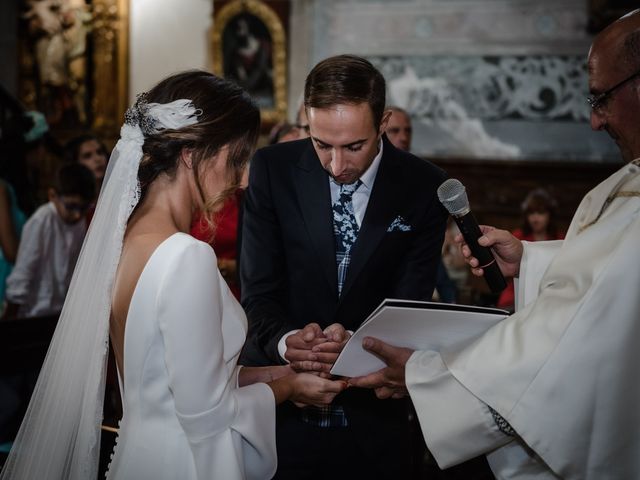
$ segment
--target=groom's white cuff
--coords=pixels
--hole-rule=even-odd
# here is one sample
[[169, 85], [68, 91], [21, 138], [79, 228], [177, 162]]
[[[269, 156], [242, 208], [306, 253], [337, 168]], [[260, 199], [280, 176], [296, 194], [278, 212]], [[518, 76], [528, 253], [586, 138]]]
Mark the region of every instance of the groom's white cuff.
[[278, 343], [278, 351], [281, 358], [288, 363], [291, 363], [285, 358], [285, 354], [287, 349], [286, 343], [286, 340], [289, 336], [294, 334], [300, 331], [300, 329], [296, 329], [291, 331], [282, 336]]

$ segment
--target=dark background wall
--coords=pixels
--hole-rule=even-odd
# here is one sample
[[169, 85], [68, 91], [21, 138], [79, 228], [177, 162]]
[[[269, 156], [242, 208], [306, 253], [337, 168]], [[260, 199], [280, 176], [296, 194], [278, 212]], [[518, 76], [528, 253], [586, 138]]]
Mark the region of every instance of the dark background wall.
[[558, 200], [558, 222], [561, 229], [566, 231], [570, 221], [582, 197], [599, 183], [621, 167], [623, 163], [561, 162], [550, 162], [493, 160], [459, 159], [437, 159], [433, 162], [447, 171], [450, 177], [458, 179], [465, 185], [472, 210], [480, 223], [492, 225], [510, 230], [521, 225], [522, 217], [520, 206], [528, 192], [536, 188], [544, 188]]
[[0, 84], [2, 85], [14, 95], [17, 90], [17, 50], [18, 0], [4, 0], [0, 2]]

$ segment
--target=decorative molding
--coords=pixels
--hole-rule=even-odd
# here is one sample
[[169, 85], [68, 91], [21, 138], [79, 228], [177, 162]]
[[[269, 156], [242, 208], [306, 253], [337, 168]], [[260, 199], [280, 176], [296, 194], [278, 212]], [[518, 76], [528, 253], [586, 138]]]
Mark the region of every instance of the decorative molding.
[[387, 2], [323, 0], [315, 2], [322, 16], [316, 15], [316, 32], [323, 32], [324, 44], [315, 45], [325, 51], [313, 57], [352, 52], [368, 55], [419, 55], [442, 54], [467, 55], [586, 54], [591, 38], [586, 29], [588, 20], [586, 7], [583, 0], [567, 0], [562, 2], [526, 0], [479, 0], [433, 1], [419, 0]]
[[542, 120], [563, 120], [586, 122], [591, 112], [585, 99], [587, 94], [587, 71], [584, 58], [580, 56], [561, 56], [439, 57], [369, 57], [387, 79], [392, 100], [422, 117], [432, 119], [450, 119], [461, 116], [461, 107], [467, 116], [484, 120], [513, 119]]
[[388, 82], [388, 102], [407, 107], [414, 121], [413, 152], [431, 157], [485, 158], [536, 161], [600, 162], [617, 160], [620, 154], [606, 132], [591, 132], [588, 121], [590, 113], [584, 98], [588, 91], [585, 63], [592, 37], [587, 30], [589, 4], [583, 0], [409, 0], [297, 0], [304, 3], [310, 29], [311, 45], [305, 50], [298, 46], [297, 56], [309, 67], [332, 54], [351, 53], [367, 57], [383, 72]]
[[413, 151], [426, 156], [553, 160], [614, 160], [618, 158], [615, 146], [604, 133], [591, 131], [588, 123], [590, 112], [585, 99], [587, 92], [587, 71], [582, 56], [410, 56], [368, 57], [387, 79], [388, 103], [407, 109], [414, 121]]

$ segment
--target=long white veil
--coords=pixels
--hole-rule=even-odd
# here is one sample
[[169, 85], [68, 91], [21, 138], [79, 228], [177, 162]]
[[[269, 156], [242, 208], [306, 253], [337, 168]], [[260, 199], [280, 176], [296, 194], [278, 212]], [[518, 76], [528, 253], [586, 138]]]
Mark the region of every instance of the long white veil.
[[0, 479], [55, 479], [92, 480], [97, 476], [108, 342], [108, 335], [113, 283], [122, 248], [123, 238], [128, 219], [140, 196], [137, 174], [142, 156], [143, 133], [155, 133], [164, 129], [177, 129], [197, 123], [199, 111], [185, 98], [166, 104], [147, 104], [142, 96], [128, 112], [126, 121], [121, 130], [121, 137], [113, 151], [94, 215], [79, 257], [61, 315], [28, 408], [17, 437], [1, 474]]

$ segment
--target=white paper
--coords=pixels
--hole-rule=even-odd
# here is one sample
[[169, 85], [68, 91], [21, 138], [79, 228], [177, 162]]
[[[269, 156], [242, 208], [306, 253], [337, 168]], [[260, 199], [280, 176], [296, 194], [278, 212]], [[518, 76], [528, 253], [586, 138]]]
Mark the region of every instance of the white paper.
[[419, 350], [434, 350], [439, 351], [443, 348], [473, 339], [506, 317], [509, 313], [502, 310], [458, 305], [387, 299], [374, 311], [348, 341], [332, 368], [331, 373], [335, 375], [350, 377], [365, 375], [376, 371], [386, 366], [382, 360], [362, 348], [362, 341], [367, 336], [377, 338], [391, 345]]

